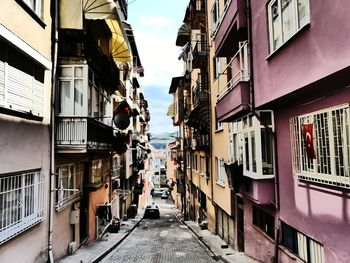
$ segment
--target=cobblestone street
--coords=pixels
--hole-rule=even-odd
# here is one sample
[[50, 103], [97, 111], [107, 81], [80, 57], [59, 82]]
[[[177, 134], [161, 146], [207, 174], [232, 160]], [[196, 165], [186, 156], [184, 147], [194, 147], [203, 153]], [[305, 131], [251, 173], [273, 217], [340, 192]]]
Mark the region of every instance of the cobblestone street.
[[170, 204], [166, 204], [165, 200], [156, 200], [160, 208], [161, 219], [144, 219], [129, 237], [114, 250], [102, 261], [107, 263], [116, 262], [154, 263], [159, 262], [194, 262], [218, 262], [211, 257], [211, 253], [204, 246], [199, 243], [197, 239], [186, 226], [181, 224], [172, 212]]

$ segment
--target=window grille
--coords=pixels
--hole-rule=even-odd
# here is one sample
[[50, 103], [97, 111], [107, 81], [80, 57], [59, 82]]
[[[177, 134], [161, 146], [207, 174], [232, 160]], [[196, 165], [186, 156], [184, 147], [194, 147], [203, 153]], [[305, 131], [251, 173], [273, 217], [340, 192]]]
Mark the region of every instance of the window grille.
[[56, 185], [57, 192], [57, 196], [56, 209], [60, 210], [62, 208], [67, 206], [80, 199], [81, 195], [81, 191], [82, 185], [81, 183], [83, 174], [83, 165], [80, 163], [76, 164], [69, 164], [58, 166], [56, 170], [57, 182], [57, 187]]
[[300, 232], [288, 225], [282, 222], [282, 239], [281, 244], [304, 261], [302, 262], [317, 263], [325, 263], [324, 250], [323, 245]]
[[[324, 184], [333, 185], [345, 188], [350, 188], [349, 159], [350, 153], [349, 112], [349, 105], [346, 104], [316, 112], [292, 118], [290, 122], [291, 141], [293, 168], [294, 174], [300, 179]], [[314, 151], [314, 156], [308, 155], [307, 146], [309, 142], [303, 134], [303, 127], [308, 124], [312, 124], [311, 140], [312, 151]]]
[[0, 178], [0, 244], [5, 242], [44, 220], [46, 213], [48, 192], [47, 187], [47, 177], [39, 170], [35, 171], [18, 173], [13, 175], [4, 176]]

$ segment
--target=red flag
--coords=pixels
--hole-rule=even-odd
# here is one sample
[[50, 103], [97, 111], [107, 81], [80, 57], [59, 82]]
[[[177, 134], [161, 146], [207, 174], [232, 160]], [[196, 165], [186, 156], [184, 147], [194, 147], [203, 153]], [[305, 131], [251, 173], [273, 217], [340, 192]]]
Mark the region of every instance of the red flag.
[[315, 159], [316, 157], [316, 156], [313, 143], [313, 124], [303, 124], [302, 128], [302, 132], [305, 144], [307, 157], [309, 159]]

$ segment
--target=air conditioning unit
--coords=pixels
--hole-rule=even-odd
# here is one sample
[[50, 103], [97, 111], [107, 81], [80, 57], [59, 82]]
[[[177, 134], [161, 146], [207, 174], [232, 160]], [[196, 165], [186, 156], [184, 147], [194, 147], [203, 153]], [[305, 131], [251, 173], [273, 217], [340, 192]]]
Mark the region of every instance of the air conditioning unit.
[[68, 245], [68, 254], [71, 255], [77, 250], [77, 245], [75, 241], [74, 242], [70, 242]]

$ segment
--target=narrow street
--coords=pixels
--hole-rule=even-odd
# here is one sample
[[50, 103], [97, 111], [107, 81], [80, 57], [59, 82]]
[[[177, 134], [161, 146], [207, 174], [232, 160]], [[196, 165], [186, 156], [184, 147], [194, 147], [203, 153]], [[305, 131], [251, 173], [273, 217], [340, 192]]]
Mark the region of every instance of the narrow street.
[[160, 209], [160, 219], [143, 219], [140, 224], [129, 237], [107, 256], [102, 262], [131, 262], [138, 263], [174, 262], [197, 262], [218, 262], [211, 257], [211, 253], [205, 248], [191, 232], [188, 228], [179, 221], [174, 214], [172, 208], [173, 206], [170, 201], [155, 197], [154, 200]]

